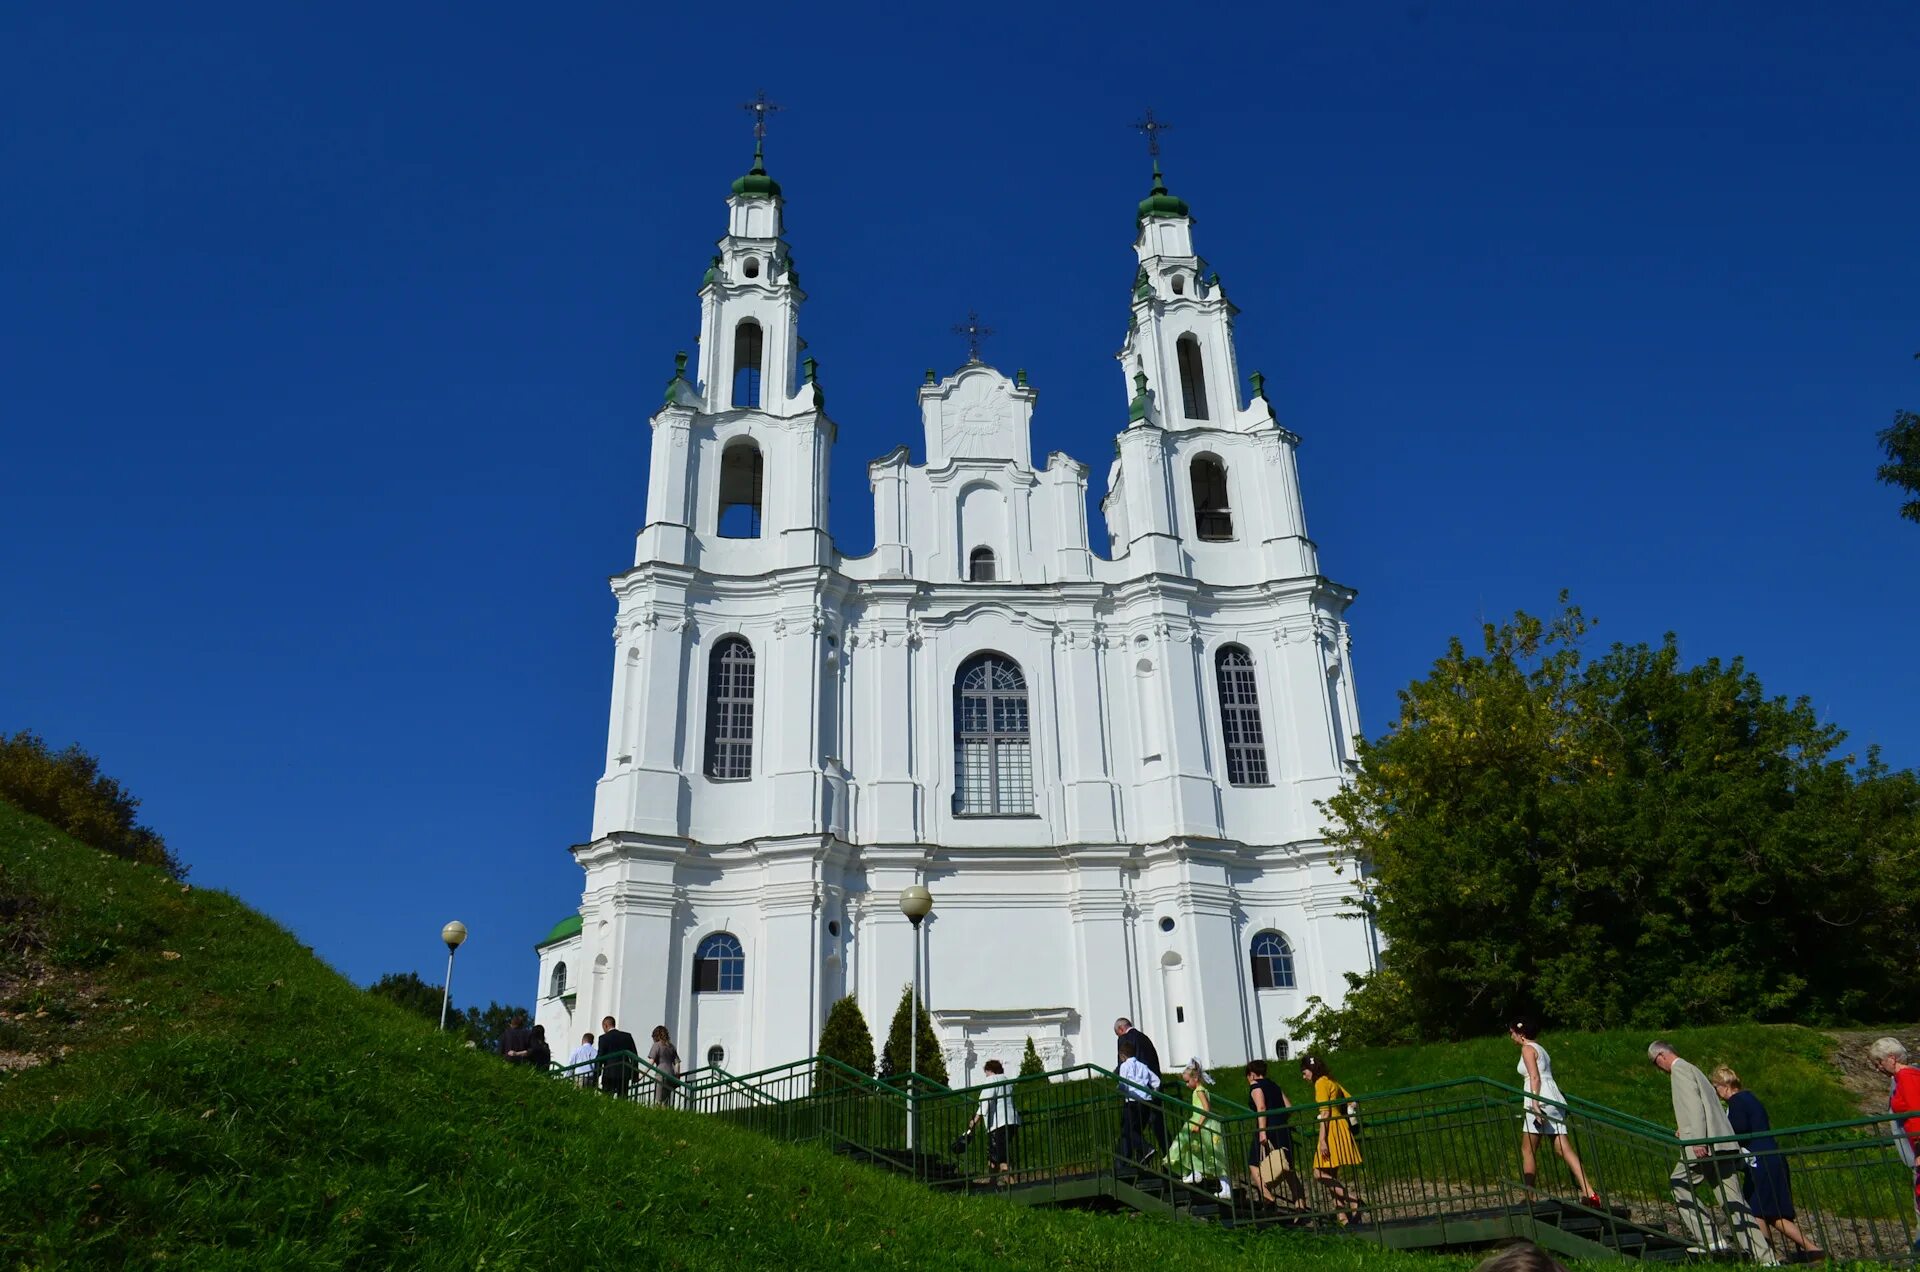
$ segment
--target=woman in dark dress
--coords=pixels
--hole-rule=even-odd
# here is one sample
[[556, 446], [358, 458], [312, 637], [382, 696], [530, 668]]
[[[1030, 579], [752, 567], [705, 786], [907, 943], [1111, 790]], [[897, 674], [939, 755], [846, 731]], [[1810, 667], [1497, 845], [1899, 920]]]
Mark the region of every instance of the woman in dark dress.
[[1789, 1168], [1772, 1133], [1768, 1116], [1757, 1096], [1743, 1089], [1740, 1078], [1730, 1067], [1721, 1064], [1708, 1076], [1725, 1103], [1729, 1121], [1747, 1155], [1744, 1173], [1746, 1202], [1770, 1241], [1775, 1230], [1810, 1255], [1821, 1253], [1797, 1226], [1791, 1196]]
[[1306, 1192], [1293, 1161], [1294, 1143], [1286, 1115], [1290, 1102], [1283, 1089], [1269, 1077], [1265, 1060], [1253, 1060], [1245, 1066], [1250, 1105], [1259, 1115], [1255, 1121], [1248, 1159], [1251, 1185], [1269, 1205], [1281, 1205], [1271, 1189], [1278, 1182], [1288, 1193], [1288, 1205], [1297, 1210], [1307, 1210]]

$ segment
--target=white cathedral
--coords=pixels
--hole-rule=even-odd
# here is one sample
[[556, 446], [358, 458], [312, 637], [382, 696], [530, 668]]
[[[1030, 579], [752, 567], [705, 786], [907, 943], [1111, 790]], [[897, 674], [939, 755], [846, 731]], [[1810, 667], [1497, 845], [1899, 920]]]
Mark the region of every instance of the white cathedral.
[[1372, 965], [1373, 933], [1347, 906], [1356, 886], [1324, 843], [1318, 802], [1342, 785], [1358, 720], [1344, 613], [1355, 593], [1323, 577], [1304, 519], [1293, 434], [1278, 422], [1256, 372], [1243, 402], [1232, 331], [1235, 309], [1193, 248], [1189, 208], [1159, 178], [1139, 208], [1130, 318], [1118, 358], [1128, 405], [1103, 501], [1111, 558], [1089, 550], [1086, 466], [1056, 450], [1035, 467], [1030, 434], [1036, 391], [977, 360], [918, 387], [925, 462], [903, 445], [870, 463], [876, 547], [863, 557], [840, 554], [827, 527], [829, 469], [836, 432], [797, 332], [802, 292], [783, 234], [783, 199], [757, 151], [752, 171], [732, 184], [727, 229], [702, 285], [698, 360], [679, 368], [654, 416], [646, 507], [633, 567], [610, 580], [618, 603], [610, 722], [590, 841], [570, 849], [586, 879], [580, 908], [540, 941], [537, 1015], [558, 1055], [608, 1014], [640, 1038], [665, 1023], [686, 1061], [746, 1072], [810, 1056], [833, 1001], [853, 993], [880, 1039], [913, 972], [913, 931], [896, 904], [902, 888], [924, 883], [935, 899], [923, 933], [924, 995], [956, 1085], [977, 1081], [988, 1058], [1016, 1067], [1030, 1036], [1049, 1066], [1113, 1062], [1113, 1019], [1127, 1015], [1156, 1040], [1165, 1063], [1229, 1064], [1272, 1053], [1310, 994], [1339, 1002], [1347, 974]]

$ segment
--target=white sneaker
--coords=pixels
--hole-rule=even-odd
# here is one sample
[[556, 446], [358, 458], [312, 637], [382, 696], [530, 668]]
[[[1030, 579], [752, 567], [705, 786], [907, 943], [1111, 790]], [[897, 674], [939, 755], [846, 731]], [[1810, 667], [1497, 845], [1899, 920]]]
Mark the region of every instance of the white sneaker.
[[1232, 1189], [1230, 1183], [1224, 1179], [1219, 1182], [1219, 1190], [1218, 1195], [1223, 1200], [1232, 1200]]
[[1201, 1182], [1202, 1176], [1197, 1170], [1189, 1173], [1184, 1177], [1185, 1182], [1192, 1184], [1197, 1184]]

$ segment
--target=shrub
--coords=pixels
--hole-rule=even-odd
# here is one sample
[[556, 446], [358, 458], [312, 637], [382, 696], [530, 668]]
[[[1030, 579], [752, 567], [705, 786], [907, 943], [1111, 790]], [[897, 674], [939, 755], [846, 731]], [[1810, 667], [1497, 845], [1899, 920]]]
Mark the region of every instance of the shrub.
[[[910, 1044], [912, 1040], [909, 1031], [912, 1015], [912, 987], [904, 985], [901, 998], [893, 1018], [883, 1056], [883, 1063], [887, 1072], [894, 1075], [905, 1075], [909, 1070]], [[918, 1010], [918, 1071], [922, 1077], [931, 1079], [945, 1086], [948, 1082], [948, 1069], [923, 1001]]]
[[[869, 1077], [874, 1074], [875, 1056], [872, 1035], [855, 998], [850, 995], [837, 1000], [831, 1008], [819, 1040], [818, 1052], [821, 1057], [833, 1059]], [[831, 1076], [829, 1067], [822, 1064], [817, 1081], [826, 1082]]]
[[134, 821], [140, 801], [126, 792], [117, 781], [100, 773], [98, 760], [75, 745], [56, 753], [37, 734], [23, 730], [9, 737], [0, 737], [0, 796], [20, 809], [39, 816], [84, 843], [106, 853], [159, 868], [177, 880], [186, 877], [186, 867], [167, 848], [160, 834]]
[[1025, 1048], [1018, 1075], [1023, 1078], [1043, 1075], [1046, 1071], [1045, 1064], [1038, 1052], [1032, 1036], [1028, 1035], [1025, 1042]]

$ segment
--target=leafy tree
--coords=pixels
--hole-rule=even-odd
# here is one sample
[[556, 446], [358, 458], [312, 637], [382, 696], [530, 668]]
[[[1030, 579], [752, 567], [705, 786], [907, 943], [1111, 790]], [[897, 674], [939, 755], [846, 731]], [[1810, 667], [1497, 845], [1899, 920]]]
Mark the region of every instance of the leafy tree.
[[[904, 986], [883, 1051], [883, 1065], [886, 1073], [904, 1076], [909, 1070], [912, 1009], [912, 987]], [[919, 1074], [946, 1086], [948, 1080], [948, 1070], [926, 1007], [923, 1001], [918, 1010], [918, 1048], [917, 1061]]]
[[409, 971], [404, 973], [391, 973], [383, 976], [368, 987], [368, 993], [392, 1002], [409, 1012], [437, 1025], [440, 1018], [442, 999], [442, 986], [427, 984], [416, 972]]
[[[481, 1050], [498, 1053], [501, 1037], [516, 1015], [524, 1015], [530, 1022], [533, 1014], [525, 1008], [491, 1001], [485, 1009], [471, 1006], [466, 1009], [461, 1019], [466, 1036]], [[555, 1040], [549, 1039], [549, 1047], [555, 1046]]]
[[1025, 1047], [1018, 1076], [1022, 1078], [1043, 1075], [1046, 1071], [1044, 1062], [1037, 1050], [1032, 1035], [1027, 1035], [1025, 1042]]
[[1900, 516], [1920, 523], [1920, 414], [1904, 410], [1897, 412], [1892, 426], [1877, 435], [1888, 461], [1878, 467], [1877, 474], [1881, 482], [1901, 488], [1914, 497], [1901, 505]]
[[[833, 1059], [867, 1076], [874, 1075], [875, 1055], [871, 1032], [855, 998], [849, 994], [834, 1003], [823, 1027], [818, 1047], [820, 1056]], [[846, 1077], [822, 1063], [819, 1067], [818, 1081], [825, 1082], [834, 1075]]]
[[160, 834], [134, 820], [141, 801], [126, 792], [116, 780], [101, 774], [98, 760], [75, 745], [58, 752], [52, 751], [40, 736], [25, 730], [0, 738], [0, 798], [55, 825], [73, 837], [101, 851], [133, 861], [156, 866], [175, 879], [184, 879], [188, 868], [169, 850]]
[[1458, 1037], [1496, 1031], [1523, 1014], [1578, 1028], [1706, 1023], [1733, 1018], [1832, 1020], [1910, 1016], [1920, 1004], [1909, 969], [1919, 951], [1910, 919], [1916, 830], [1920, 825], [1920, 784], [1911, 773], [1890, 773], [1872, 753], [1863, 767], [1838, 751], [1845, 735], [1820, 721], [1807, 702], [1768, 697], [1739, 659], [1684, 667], [1671, 634], [1658, 647], [1617, 645], [1589, 663], [1580, 650], [1589, 622], [1571, 606], [1547, 621], [1525, 614], [1483, 631], [1483, 652], [1470, 656], [1457, 638], [1425, 678], [1400, 693], [1400, 714], [1385, 737], [1360, 744], [1361, 774], [1325, 804], [1332, 840], [1358, 869], [1360, 908], [1373, 916], [1386, 943], [1378, 971], [1358, 978], [1342, 1010], [1312, 1000], [1295, 1029], [1326, 1044]]

